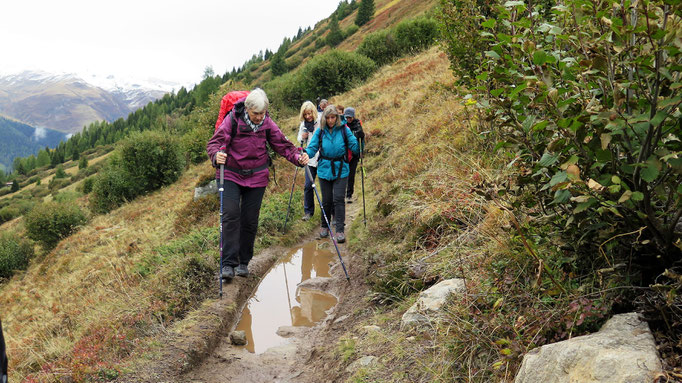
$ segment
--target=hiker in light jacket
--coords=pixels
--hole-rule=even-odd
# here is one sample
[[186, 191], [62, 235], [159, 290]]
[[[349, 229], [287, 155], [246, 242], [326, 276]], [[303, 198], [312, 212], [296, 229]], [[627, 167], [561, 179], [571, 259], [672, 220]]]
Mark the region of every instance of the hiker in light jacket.
[[[314, 104], [310, 101], [305, 101], [301, 107], [299, 117], [301, 121], [297, 138], [298, 142], [307, 146], [311, 139], [315, 130], [319, 127], [317, 110]], [[312, 180], [309, 179], [307, 172], [304, 172], [305, 176], [304, 197], [304, 215], [301, 220], [308, 221], [314, 214], [315, 209], [314, 192], [312, 186], [315, 181], [317, 170], [317, 165], [318, 153], [314, 157], [310, 157], [308, 164]]]
[[[256, 88], [244, 99], [237, 102], [232, 111], [224, 120], [207, 145], [207, 154], [217, 169], [216, 177], [219, 178], [219, 164], [225, 164], [224, 172], [223, 217], [222, 221], [223, 243], [223, 278], [230, 279], [235, 275], [248, 277], [248, 264], [253, 256], [259, 213], [266, 186], [269, 180], [267, 141], [273, 150], [294, 164], [306, 165], [308, 161], [308, 155], [300, 152], [284, 135], [267, 113], [269, 102], [264, 90]], [[233, 125], [233, 117], [237, 124], [234, 137], [232, 137]]]
[[361, 156], [364, 155], [364, 142], [365, 134], [362, 127], [361, 121], [355, 116], [355, 109], [351, 107], [347, 107], [344, 111], [344, 116], [346, 119], [346, 124], [358, 141], [360, 146], [359, 155], [352, 158], [349, 164], [349, 174], [346, 195], [346, 203], [352, 203], [353, 201], [352, 197], [354, 192], [355, 175], [356, 175], [357, 166]]
[[[357, 140], [350, 130], [345, 125], [341, 125], [335, 105], [329, 105], [324, 111], [320, 119], [320, 128], [316, 130], [306, 150], [308, 156], [312, 156], [320, 152], [318, 160], [317, 174], [320, 179], [320, 183], [324, 210], [331, 224], [332, 207], [334, 211], [334, 221], [337, 234], [336, 240], [341, 243], [345, 242], [344, 228], [345, 224], [345, 206], [344, 199], [349, 169], [347, 155], [348, 148], [357, 156], [359, 148]], [[326, 238], [329, 234], [324, 217], [321, 217], [321, 224], [320, 237]]]

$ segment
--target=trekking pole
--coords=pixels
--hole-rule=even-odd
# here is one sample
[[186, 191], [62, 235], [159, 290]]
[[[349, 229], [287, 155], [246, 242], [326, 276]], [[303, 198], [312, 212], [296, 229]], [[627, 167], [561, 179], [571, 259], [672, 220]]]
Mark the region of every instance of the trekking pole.
[[[366, 215], [365, 200], [364, 179], [364, 165], [363, 161], [364, 153], [364, 144], [361, 148], [360, 152], [361, 174], [362, 190], [363, 206], [363, 221], [365, 228], [366, 226]], [[364, 137], [362, 140], [363, 144], [364, 142]]]
[[[219, 271], [219, 298], [222, 299], [223, 291], [223, 272], [222, 274], [223, 266], [223, 229], [222, 225], [223, 215], [223, 203], [224, 181], [224, 164], [220, 164], [220, 183], [219, 187], [220, 205], [220, 220], [219, 224], [220, 230], [220, 237], [219, 250], [220, 254]], [[223, 148], [222, 147], [219, 153], [224, 153]]]
[[[281, 232], [285, 232], [287, 223], [291, 208], [291, 204], [294, 190], [297, 173], [299, 169], [297, 165], [295, 172], [291, 188], [289, 201], [288, 204], [287, 213], [285, 219], [284, 225]], [[300, 141], [301, 147], [298, 149], [302, 150], [303, 142], [304, 141]]]
[[[318, 193], [316, 187], [315, 183], [313, 181], [312, 187], [321, 209], [321, 212], [324, 218], [328, 228], [330, 236], [335, 247], [338, 257], [340, 261], [347, 280], [350, 284], [350, 279], [344, 262], [340, 254], [337, 243], [331, 228], [330, 223], [325, 213], [323, 205]], [[309, 179], [314, 180], [308, 166], [306, 164], [305, 169], [307, 175], [308, 175]]]

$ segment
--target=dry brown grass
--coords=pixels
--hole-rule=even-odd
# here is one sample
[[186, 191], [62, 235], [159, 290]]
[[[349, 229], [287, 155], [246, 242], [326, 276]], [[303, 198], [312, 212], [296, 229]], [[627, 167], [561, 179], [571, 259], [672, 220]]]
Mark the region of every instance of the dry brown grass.
[[78, 342], [100, 327], [117, 327], [122, 320], [149, 312], [154, 303], [149, 286], [165, 282], [152, 279], [143, 280], [135, 271], [134, 267], [142, 255], [173, 239], [173, 222], [178, 210], [192, 197], [194, 184], [198, 172], [205, 164], [190, 169], [177, 183], [121, 207], [110, 214], [96, 217], [89, 225], [63, 241], [40, 261], [34, 262], [26, 272], [13, 278], [0, 288], [0, 304], [2, 316], [14, 379], [20, 381], [30, 372], [54, 362], [75, 351]]

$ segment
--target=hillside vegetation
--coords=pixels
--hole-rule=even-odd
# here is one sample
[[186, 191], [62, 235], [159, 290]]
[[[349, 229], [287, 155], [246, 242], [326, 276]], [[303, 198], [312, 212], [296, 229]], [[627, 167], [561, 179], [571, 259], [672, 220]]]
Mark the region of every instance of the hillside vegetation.
[[[201, 320], [201, 309], [214, 301], [217, 258], [217, 197], [192, 200], [193, 188], [211, 181], [215, 174], [204, 154], [223, 93], [262, 84], [272, 99], [271, 116], [291, 139], [299, 126], [296, 107], [302, 99], [325, 95], [333, 103], [355, 107], [367, 134], [366, 183], [367, 228], [358, 220], [349, 224], [349, 249], [363, 260], [351, 267], [362, 269], [370, 287], [336, 342], [324, 346], [312, 361], [331, 380], [358, 382], [512, 381], [524, 354], [536, 347], [593, 332], [615, 312], [642, 311], [653, 329], [668, 371], [679, 367], [682, 309], [679, 293], [679, 233], [669, 226], [679, 220], [679, 94], [679, 5], [639, 4], [658, 8], [642, 16], [670, 19], [655, 29], [622, 30], [615, 8], [583, 1], [569, 2], [573, 8], [542, 3], [530, 11], [521, 1], [498, 4], [442, 1], [436, 12], [431, 7], [437, 2], [375, 1], [374, 19], [353, 29], [356, 11], [338, 13], [283, 43], [282, 52], [267, 52], [222, 77], [208, 73], [204, 82], [185, 94], [177, 110], [174, 95], [140, 113], [139, 119], [120, 121], [116, 129], [103, 123], [82, 133], [84, 148], [96, 141], [119, 142], [115, 147], [97, 145], [83, 152], [89, 163], [81, 168], [73, 158], [27, 173], [33, 187], [5, 196], [6, 208], [24, 208], [2, 225], [1, 245], [23, 253], [29, 261], [14, 259], [22, 268], [0, 286], [0, 305], [15, 377], [29, 381], [108, 381], [160, 358], [165, 345]], [[276, 157], [277, 182], [269, 185], [261, 212], [256, 250], [292, 243], [318, 228], [316, 219], [294, 225], [286, 235], [281, 234], [294, 166]], [[425, 288], [447, 278], [464, 278], [467, 292], [446, 304], [444, 320], [420, 331], [399, 329], [401, 316]], [[16, 239], [30, 235], [34, 214], [58, 211], [31, 197], [48, 182], [50, 199], [69, 207], [58, 242], [32, 246]], [[633, 47], [622, 38], [605, 39], [583, 50], [585, 26], [596, 39], [608, 25], [617, 37], [631, 32], [643, 44], [641, 60], [621, 61]], [[174, 155], [167, 167], [134, 167], [138, 160], [151, 166], [156, 157], [143, 149], [157, 142]], [[428, 15], [437, 15], [443, 46], [434, 47], [404, 31], [430, 37], [435, 23]], [[361, 355], [382, 355], [376, 365], [349, 373], [345, 368]], [[651, 95], [626, 80], [629, 67], [637, 67], [643, 83], [660, 85]], [[333, 47], [327, 43], [335, 19], [345, 39]], [[321, 78], [336, 80], [335, 73], [351, 80], [327, 89]], [[649, 69], [654, 58], [667, 69], [661, 77]], [[168, 171], [175, 182], [161, 182], [154, 169]], [[92, 174], [95, 152], [109, 156]], [[83, 211], [88, 224], [70, 227], [71, 217], [80, 220]], [[283, 72], [271, 68], [282, 56], [287, 66]], [[302, 188], [299, 184], [292, 203], [301, 206]], [[153, 110], [156, 119], [141, 123]], [[366, 325], [380, 326], [368, 335]], [[350, 64], [337, 67], [339, 57]]]

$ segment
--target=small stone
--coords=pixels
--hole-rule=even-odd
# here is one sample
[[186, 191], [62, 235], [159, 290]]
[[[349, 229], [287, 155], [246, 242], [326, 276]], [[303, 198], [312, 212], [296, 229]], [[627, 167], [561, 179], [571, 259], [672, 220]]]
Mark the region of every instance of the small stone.
[[378, 357], [370, 355], [371, 356], [364, 356], [350, 364], [346, 369], [347, 372], [352, 373], [361, 368], [367, 367], [371, 367], [377, 364], [378, 360]]
[[343, 316], [342, 316], [334, 320], [333, 324], [337, 324], [349, 318], [351, 316], [348, 314]]
[[205, 196], [212, 194], [216, 194], [218, 193], [218, 189], [216, 180], [213, 180], [206, 185], [202, 187], [197, 187], [195, 188], [194, 197], [194, 201], [195, 201]]
[[246, 334], [245, 331], [237, 330], [239, 331], [235, 331], [230, 334], [230, 340], [233, 345], [242, 346], [247, 344]]
[[375, 325], [369, 325], [367, 326], [363, 326], [363, 329], [368, 332], [375, 332], [381, 330], [381, 329], [379, 326]]
[[410, 336], [406, 338], [406, 340], [411, 342], [417, 339], [416, 338], [415, 336]]

